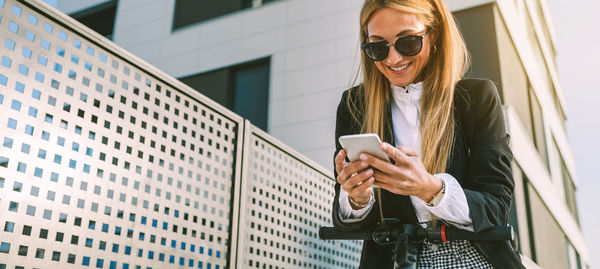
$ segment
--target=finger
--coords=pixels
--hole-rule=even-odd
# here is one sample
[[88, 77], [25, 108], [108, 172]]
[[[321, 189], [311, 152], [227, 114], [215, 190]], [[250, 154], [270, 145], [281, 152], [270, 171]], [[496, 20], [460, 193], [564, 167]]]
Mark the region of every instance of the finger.
[[398, 172], [398, 167], [394, 165], [387, 161], [382, 160], [369, 154], [365, 153], [361, 153], [360, 158], [361, 160], [365, 162], [372, 167], [376, 169], [386, 173], [391, 174]]
[[398, 149], [407, 155], [407, 156], [412, 157], [418, 157], [418, 156], [417, 152], [413, 149], [408, 147], [400, 146], [398, 146], [397, 149]]
[[352, 174], [357, 173], [366, 168], [369, 165], [365, 162], [361, 161], [356, 161], [349, 164], [345, 165], [341, 171], [338, 176], [338, 181], [340, 184], [344, 184], [344, 183]]
[[362, 184], [366, 180], [373, 175], [373, 169], [366, 169], [362, 171], [354, 176], [349, 178], [346, 182], [346, 183], [349, 187], [353, 188]]
[[346, 155], [345, 150], [341, 149], [336, 156], [335, 159], [336, 172], [339, 174], [344, 167], [344, 164]]
[[376, 181], [385, 183], [387, 184], [391, 184], [395, 182], [396, 181], [400, 181], [402, 177], [398, 177], [394, 178], [389, 175], [389, 174], [376, 170], [375, 172], [374, 170], [373, 177], [374, 177]]
[[361, 184], [354, 188], [351, 192], [352, 195], [357, 196], [363, 196], [370, 195], [371, 190], [368, 189], [374, 184], [375, 180], [373, 177], [369, 177]]
[[393, 193], [397, 193], [398, 191], [395, 189], [391, 187], [393, 186], [387, 183], [383, 182], [382, 182], [378, 180], [374, 180], [373, 184], [376, 185], [381, 188]]
[[394, 147], [389, 144], [385, 142], [381, 144], [380, 148], [390, 157], [395, 161], [397, 166], [398, 165], [407, 164], [408, 162], [408, 156], [403, 152], [397, 148]]

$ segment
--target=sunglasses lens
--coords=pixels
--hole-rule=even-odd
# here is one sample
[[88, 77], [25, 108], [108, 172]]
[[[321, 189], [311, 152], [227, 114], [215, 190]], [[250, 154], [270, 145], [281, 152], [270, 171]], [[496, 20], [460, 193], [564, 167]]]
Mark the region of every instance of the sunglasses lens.
[[370, 58], [375, 61], [379, 61], [383, 60], [387, 57], [389, 50], [385, 41], [380, 41], [382, 42], [373, 42], [365, 44], [363, 48], [366, 55]]
[[422, 37], [416, 36], [408, 36], [400, 38], [395, 42], [395, 47], [398, 52], [405, 56], [412, 56], [416, 55], [421, 51], [422, 47]]

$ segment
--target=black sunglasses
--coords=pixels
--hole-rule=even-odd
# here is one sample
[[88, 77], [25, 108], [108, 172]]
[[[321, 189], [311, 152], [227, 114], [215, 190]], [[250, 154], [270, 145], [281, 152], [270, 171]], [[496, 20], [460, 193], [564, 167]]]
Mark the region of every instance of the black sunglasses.
[[374, 61], [381, 61], [387, 58], [389, 51], [388, 47], [393, 45], [396, 50], [403, 56], [414, 56], [420, 53], [422, 49], [423, 43], [423, 38], [427, 35], [427, 31], [422, 35], [410, 35], [398, 37], [395, 42], [389, 43], [385, 40], [363, 43], [361, 47], [367, 57]]

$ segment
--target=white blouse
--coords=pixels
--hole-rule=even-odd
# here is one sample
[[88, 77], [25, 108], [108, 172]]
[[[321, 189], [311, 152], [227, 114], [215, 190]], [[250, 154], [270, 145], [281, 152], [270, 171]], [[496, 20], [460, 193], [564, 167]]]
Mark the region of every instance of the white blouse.
[[[423, 90], [423, 83], [419, 82], [402, 87], [391, 85], [394, 102], [392, 104], [392, 117], [395, 146], [401, 146], [412, 148], [421, 156], [421, 135], [419, 129], [419, 121], [421, 98]], [[441, 173], [433, 175], [444, 181], [446, 186], [445, 192], [439, 201], [435, 206], [428, 206], [424, 201], [417, 197], [411, 195], [410, 198], [419, 222], [422, 226], [426, 226], [426, 222], [432, 220], [433, 215], [444, 220], [455, 227], [470, 231], [473, 231], [472, 220], [469, 214], [469, 210], [465, 194], [462, 188], [458, 182], [452, 175], [445, 173]], [[348, 200], [348, 193], [340, 188], [339, 202], [340, 206], [340, 216], [343, 222], [356, 222], [365, 218], [374, 205], [371, 205], [359, 210], [353, 210]]]

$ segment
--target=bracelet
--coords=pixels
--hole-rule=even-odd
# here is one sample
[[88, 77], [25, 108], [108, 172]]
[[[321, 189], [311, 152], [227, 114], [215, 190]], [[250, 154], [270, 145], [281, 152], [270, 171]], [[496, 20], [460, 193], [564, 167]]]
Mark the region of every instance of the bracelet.
[[435, 204], [437, 204], [436, 198], [437, 198], [445, 193], [446, 185], [444, 180], [442, 179], [441, 178], [442, 183], [442, 187], [440, 191], [434, 195], [430, 201], [425, 204], [431, 207], [435, 206]]
[[372, 194], [367, 202], [368, 203], [362, 204], [358, 203], [349, 195], [348, 194], [349, 201], [351, 204], [353, 206], [359, 209], [362, 209], [374, 203], [374, 198]]

